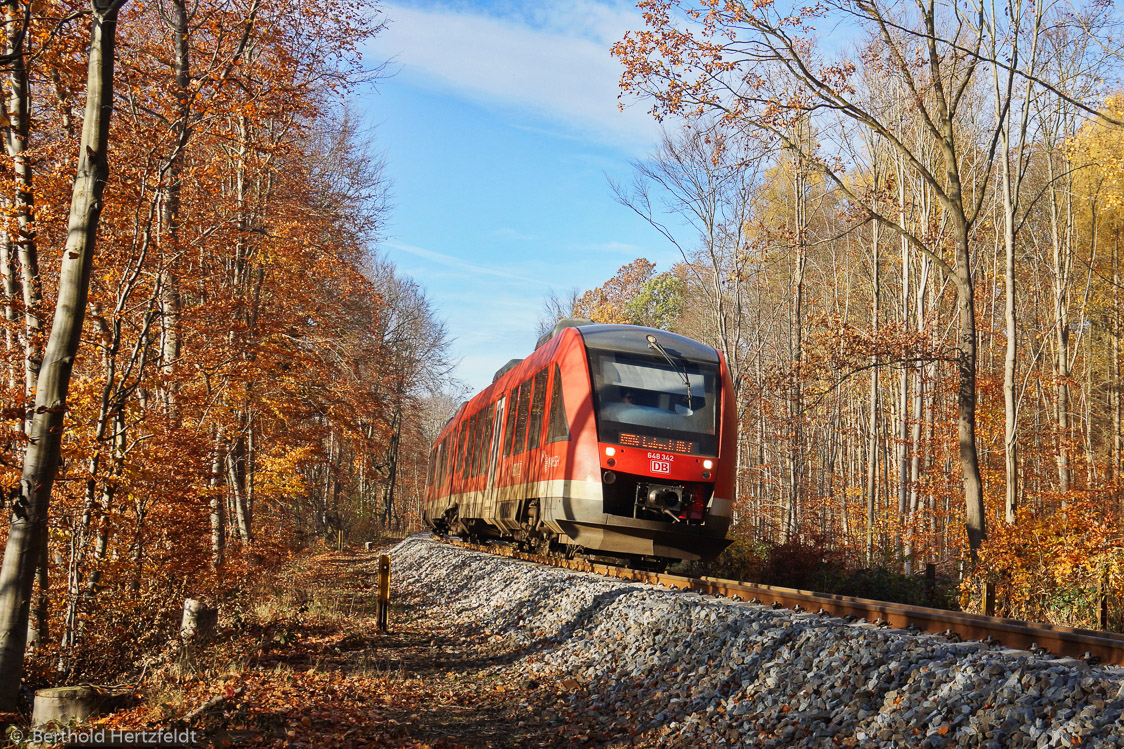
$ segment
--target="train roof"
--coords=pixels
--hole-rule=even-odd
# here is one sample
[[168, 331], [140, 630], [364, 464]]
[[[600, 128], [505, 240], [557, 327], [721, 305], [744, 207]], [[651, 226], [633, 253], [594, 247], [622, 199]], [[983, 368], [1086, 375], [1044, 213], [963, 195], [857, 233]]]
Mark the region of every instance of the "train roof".
[[581, 326], [577, 328], [587, 348], [623, 351], [633, 353], [646, 354], [650, 351], [647, 335], [654, 335], [659, 343], [671, 354], [690, 360], [715, 363], [719, 362], [718, 352], [713, 348], [687, 337], [659, 329], [640, 326], [615, 324], [594, 324]]
[[[555, 328], [554, 335], [544, 336], [536, 348], [536, 353], [568, 328], [574, 328], [582, 338], [582, 344], [586, 349], [621, 351], [646, 355], [652, 353], [646, 336], [655, 335], [660, 345], [671, 355], [698, 362], [719, 363], [719, 354], [715, 349], [690, 338], [660, 329], [634, 325], [589, 323], [579, 318], [561, 321]], [[524, 359], [512, 359], [495, 373], [492, 383], [460, 404], [449, 418], [442, 431], [448, 428], [474, 401], [489, 400], [500, 387], [496, 385], [504, 376], [524, 363], [527, 359], [540, 358], [533, 354]]]

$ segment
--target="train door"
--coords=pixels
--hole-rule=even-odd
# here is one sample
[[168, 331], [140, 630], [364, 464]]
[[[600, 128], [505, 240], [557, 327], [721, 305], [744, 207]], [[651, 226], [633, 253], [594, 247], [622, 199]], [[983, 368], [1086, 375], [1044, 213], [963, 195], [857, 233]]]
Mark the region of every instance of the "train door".
[[491, 524], [506, 528], [500, 509], [500, 491], [497, 486], [499, 475], [498, 465], [501, 452], [503, 439], [506, 395], [496, 401], [492, 432], [485, 471], [484, 507], [483, 516], [488, 519]]

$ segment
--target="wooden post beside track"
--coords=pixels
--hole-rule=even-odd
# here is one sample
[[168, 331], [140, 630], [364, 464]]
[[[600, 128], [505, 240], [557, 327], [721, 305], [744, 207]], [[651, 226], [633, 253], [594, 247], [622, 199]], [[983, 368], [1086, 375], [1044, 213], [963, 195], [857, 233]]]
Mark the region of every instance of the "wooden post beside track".
[[995, 615], [996, 595], [995, 586], [995, 582], [985, 582], [984, 587], [984, 615], [990, 617]]
[[1096, 625], [1098, 630], [1106, 630], [1108, 627], [1108, 591], [1110, 586], [1109, 575], [1109, 571], [1107, 566], [1103, 566], [1098, 583], [1097, 600], [1098, 604], [1097, 609], [1097, 618]]
[[378, 573], [377, 625], [380, 631], [388, 631], [388, 614], [390, 594], [390, 556], [380, 554]]

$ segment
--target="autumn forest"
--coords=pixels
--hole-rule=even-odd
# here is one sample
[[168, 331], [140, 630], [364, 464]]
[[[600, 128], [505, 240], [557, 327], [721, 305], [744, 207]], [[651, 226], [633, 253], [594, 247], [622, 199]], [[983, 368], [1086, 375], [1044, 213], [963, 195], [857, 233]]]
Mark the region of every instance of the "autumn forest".
[[[607, 191], [679, 251], [682, 262], [663, 270], [640, 257], [597, 288], [549, 296], [539, 327], [571, 315], [671, 329], [717, 347], [731, 368], [740, 424], [734, 548], [752, 557], [776, 548], [819, 563], [916, 577], [933, 570], [956, 587], [959, 606], [998, 614], [1068, 625], [1124, 629], [1124, 325], [1124, 101], [1117, 93], [1122, 60], [1119, 19], [1108, 4], [828, 1], [810, 6], [731, 0], [642, 0], [636, 26], [610, 50], [621, 65], [621, 105], [646, 108], [665, 125], [662, 145]], [[424, 290], [376, 251], [392, 200], [381, 157], [348, 98], [386, 72], [361, 56], [384, 19], [362, 1], [226, 0], [12, 0], [0, 6], [0, 379], [8, 439], [0, 450], [1, 539], [6, 543], [0, 578], [0, 711], [13, 710], [24, 687], [106, 677], [174, 632], [184, 595], [218, 596], [302, 544], [357, 543], [381, 531], [418, 531], [429, 444], [465, 392], [453, 380], [449, 335]]]
[[33, 685], [103, 675], [166, 636], [184, 596], [214, 594], [305, 538], [368, 535], [376, 527], [404, 527], [408, 501], [417, 502], [432, 417], [419, 395], [438, 390], [447, 370], [447, 337], [421, 288], [371, 251], [389, 208], [380, 158], [345, 103], [349, 92], [380, 75], [360, 61], [359, 46], [380, 28], [377, 14], [357, 3], [227, 2], [11, 2], [3, 7], [3, 157], [0, 161], [1, 385], [7, 438], [0, 456], [7, 544], [0, 583], [0, 702], [11, 709], [27, 644], [26, 680]]
[[666, 326], [710, 342], [725, 354], [735, 381], [741, 422], [736, 533], [747, 545], [787, 546], [838, 566], [881, 568], [918, 576], [928, 564], [955, 582], [960, 607], [1068, 625], [1121, 628], [1124, 550], [1121, 340], [1124, 109], [1115, 93], [1120, 71], [1119, 18], [1102, 3], [842, 2], [799, 4], [647, 0], [640, 3], [646, 21], [612, 49], [623, 65], [622, 103], [647, 107], [668, 125], [662, 147], [635, 165], [635, 180], [613, 186], [619, 202], [648, 221], [681, 251], [682, 263], [661, 274], [641, 258], [603, 286], [547, 305], [602, 319]]

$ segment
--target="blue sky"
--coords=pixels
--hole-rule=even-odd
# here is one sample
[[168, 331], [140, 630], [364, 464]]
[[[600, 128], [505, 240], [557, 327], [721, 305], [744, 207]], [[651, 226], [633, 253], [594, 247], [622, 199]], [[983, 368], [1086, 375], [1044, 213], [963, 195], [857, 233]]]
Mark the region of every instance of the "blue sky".
[[628, 29], [643, 25], [639, 13], [631, 4], [589, 1], [495, 2], [404, 2], [383, 5], [390, 26], [364, 51], [371, 62], [391, 59], [394, 74], [362, 101], [363, 112], [387, 161], [395, 205], [381, 250], [393, 263], [423, 286], [454, 340], [453, 355], [461, 361], [455, 375], [476, 391], [491, 382], [492, 373], [510, 358], [526, 356], [534, 347], [536, 323], [546, 294], [598, 286], [633, 258], [644, 256], [666, 269], [680, 257], [652, 228], [614, 200], [605, 174], [627, 181], [631, 176], [630, 159], [643, 158], [657, 144], [658, 127], [640, 104], [618, 112], [616, 94], [620, 68], [608, 49]]

